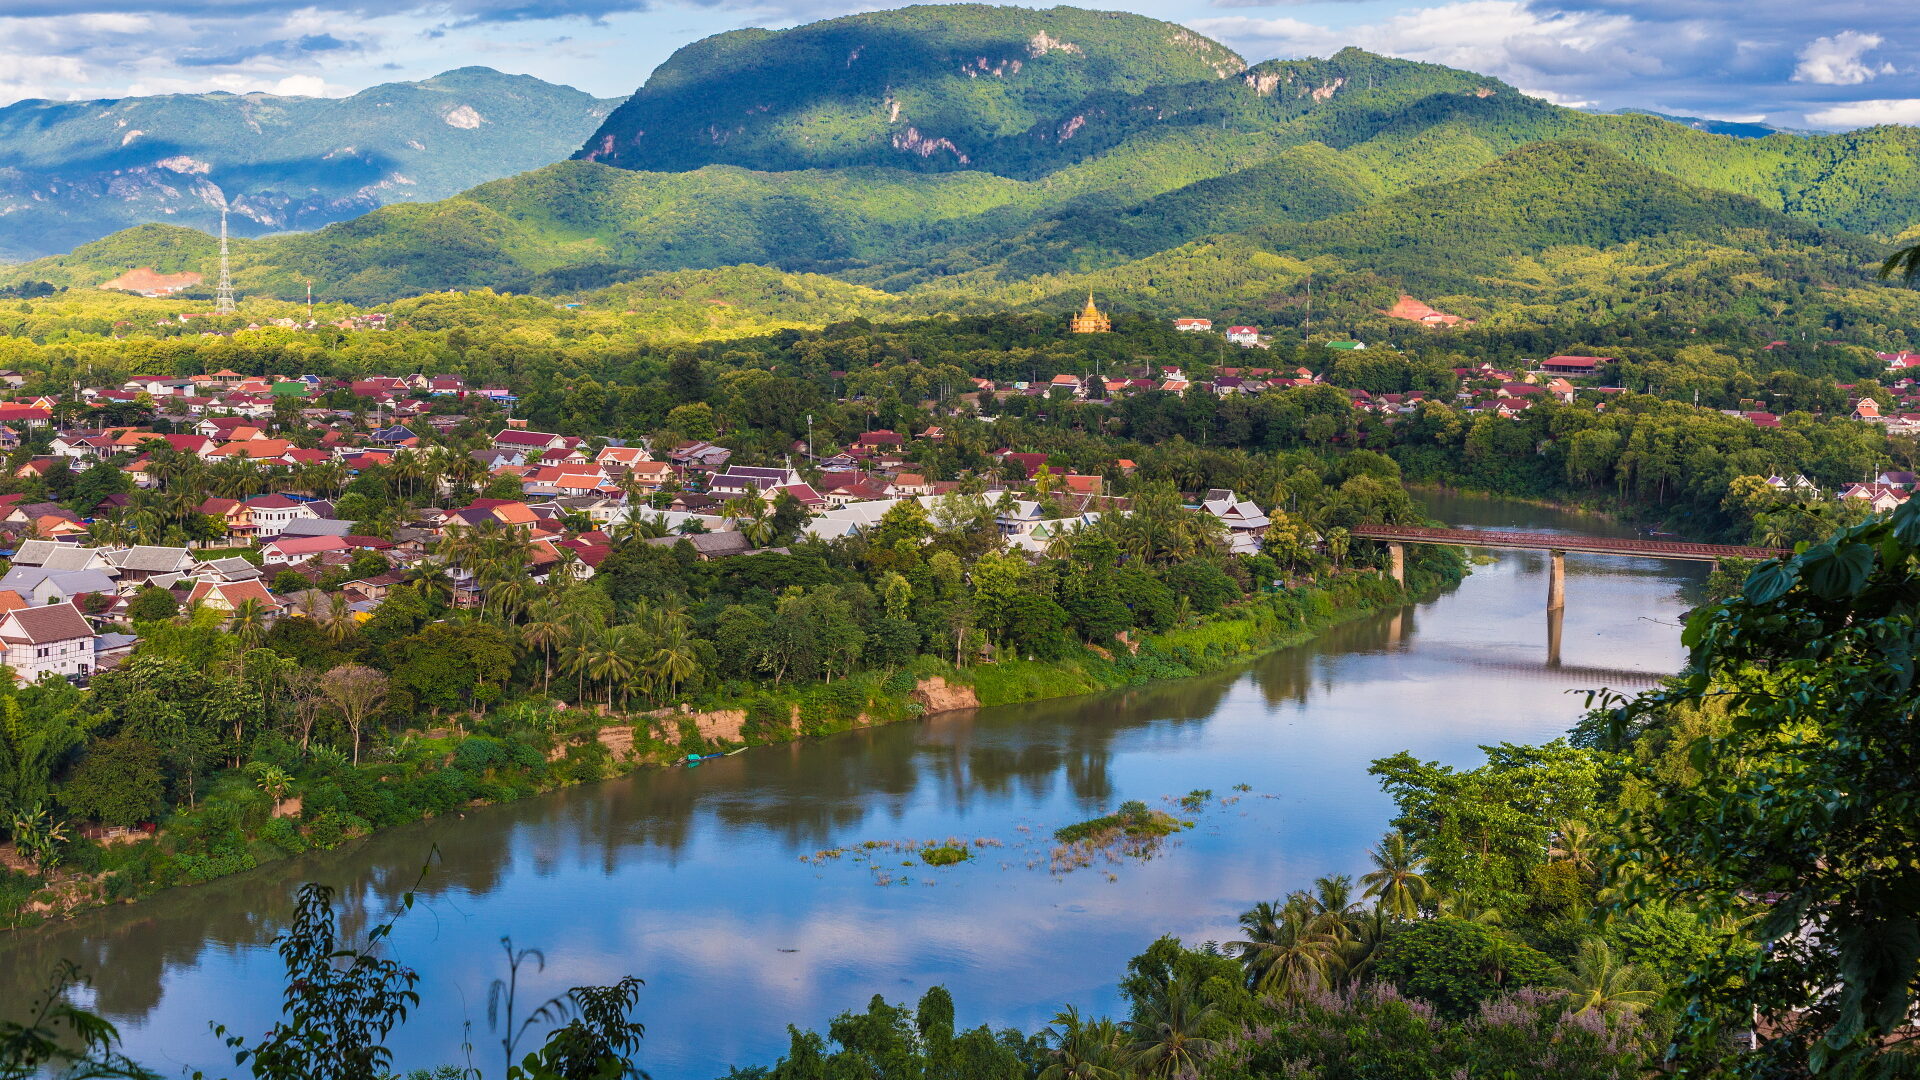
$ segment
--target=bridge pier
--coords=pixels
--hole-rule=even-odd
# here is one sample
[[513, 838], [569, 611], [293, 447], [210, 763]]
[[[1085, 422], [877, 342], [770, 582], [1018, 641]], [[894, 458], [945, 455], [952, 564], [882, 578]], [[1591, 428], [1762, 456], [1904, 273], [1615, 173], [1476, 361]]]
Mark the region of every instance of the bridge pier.
[[1564, 607], [1550, 607], [1547, 613], [1547, 668], [1556, 669], [1561, 666], [1561, 649], [1564, 614]]
[[1405, 547], [1403, 543], [1390, 541], [1387, 545], [1390, 557], [1390, 575], [1396, 583], [1405, 586]]
[[1552, 549], [1550, 553], [1551, 561], [1549, 580], [1548, 611], [1562, 611], [1565, 605], [1565, 579], [1564, 560], [1565, 554], [1564, 550]]

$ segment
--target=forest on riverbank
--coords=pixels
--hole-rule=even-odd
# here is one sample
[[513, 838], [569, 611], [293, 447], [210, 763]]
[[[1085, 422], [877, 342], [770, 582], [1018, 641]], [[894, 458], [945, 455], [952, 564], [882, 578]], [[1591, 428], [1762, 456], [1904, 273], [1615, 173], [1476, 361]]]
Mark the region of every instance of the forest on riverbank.
[[[1352, 1080], [1382, 1075], [1421, 1080], [1508, 1073], [1619, 1080], [1677, 1066], [1696, 1076], [1898, 1076], [1910, 1061], [1903, 1036], [1917, 962], [1880, 946], [1912, 918], [1911, 908], [1884, 899], [1905, 873], [1915, 781], [1901, 763], [1911, 751], [1912, 683], [1882, 679], [1886, 643], [1911, 633], [1902, 600], [1920, 549], [1920, 508], [1903, 508], [1752, 573], [1735, 596], [1696, 610], [1686, 630], [1691, 662], [1679, 677], [1634, 699], [1602, 699], [1566, 738], [1540, 745], [1489, 745], [1482, 766], [1455, 769], [1398, 753], [1371, 768], [1400, 811], [1358, 881], [1336, 876], [1244, 912], [1237, 940], [1191, 944], [1164, 937], [1127, 963], [1124, 1015], [1107, 1019], [1064, 1010], [1044, 1032], [961, 1027], [962, 1004], [935, 987], [910, 1006], [876, 999], [818, 1032], [797, 1031], [779, 1062], [735, 1068], [730, 1080], [753, 1078], [1138, 1078], [1279, 1076]], [[412, 975], [374, 949], [386, 929], [344, 943], [335, 934], [330, 897], [310, 890], [282, 947], [288, 970], [287, 1022], [268, 1035], [272, 1053], [239, 1058], [256, 1075], [378, 1076], [387, 1035], [406, 1019]], [[570, 990], [577, 1014], [508, 1076], [637, 1076], [644, 1065], [638, 983]], [[97, 1026], [62, 1031], [58, 1010], [38, 1027], [0, 1027], [5, 1065], [105, 1061], [118, 1076], [148, 1075], [110, 1054], [111, 1031]], [[90, 1031], [76, 1060], [53, 1050], [53, 1036]], [[362, 1068], [317, 1065], [319, 1045]], [[1814, 922], [1834, 932], [1823, 939], [1803, 932]], [[450, 1066], [418, 1079], [468, 1074]]]

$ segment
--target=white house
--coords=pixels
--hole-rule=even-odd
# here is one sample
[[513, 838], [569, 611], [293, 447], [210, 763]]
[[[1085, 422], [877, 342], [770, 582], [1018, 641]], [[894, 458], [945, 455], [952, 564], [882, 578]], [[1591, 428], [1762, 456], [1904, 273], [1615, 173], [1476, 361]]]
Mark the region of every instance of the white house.
[[257, 537], [268, 538], [279, 536], [289, 522], [298, 519], [313, 519], [319, 517], [308, 504], [279, 494], [274, 494], [246, 500], [244, 504], [248, 507]]
[[85, 677], [91, 674], [95, 661], [95, 632], [76, 606], [67, 602], [37, 607], [18, 608], [0, 617], [0, 645], [4, 645], [4, 660], [19, 681], [33, 682], [50, 673], [63, 677]]
[[1228, 342], [1245, 347], [1253, 347], [1259, 345], [1259, 331], [1257, 327], [1251, 326], [1230, 326], [1225, 333], [1225, 337]]

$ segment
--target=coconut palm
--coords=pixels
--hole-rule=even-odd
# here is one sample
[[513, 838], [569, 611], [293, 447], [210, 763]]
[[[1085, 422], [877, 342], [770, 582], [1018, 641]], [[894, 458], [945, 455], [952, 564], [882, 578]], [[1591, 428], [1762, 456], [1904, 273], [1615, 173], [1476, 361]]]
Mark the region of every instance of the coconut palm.
[[1428, 899], [1431, 889], [1421, 872], [1426, 861], [1417, 855], [1404, 834], [1394, 831], [1384, 835], [1378, 847], [1368, 853], [1375, 869], [1360, 878], [1366, 896], [1377, 898], [1377, 908], [1399, 918], [1412, 918], [1417, 915], [1420, 905]]
[[585, 694], [584, 686], [588, 670], [592, 666], [595, 653], [594, 642], [587, 634], [577, 634], [570, 637], [559, 651], [560, 664], [563, 670], [576, 676], [576, 703], [584, 702]]
[[1500, 925], [1504, 918], [1498, 907], [1487, 904], [1483, 898], [1471, 893], [1440, 896], [1435, 903], [1436, 915], [1492, 926]]
[[550, 685], [555, 649], [571, 638], [571, 627], [554, 604], [549, 601], [537, 604], [532, 607], [529, 619], [521, 628], [522, 637], [529, 646], [540, 650], [543, 663], [542, 693], [546, 693]]
[[233, 610], [228, 621], [228, 630], [235, 635], [243, 650], [257, 647], [265, 636], [268, 628], [267, 612], [259, 599], [250, 597], [241, 601]]
[[1606, 1014], [1638, 1011], [1652, 1004], [1660, 995], [1660, 982], [1649, 972], [1633, 964], [1620, 962], [1604, 939], [1590, 938], [1582, 942], [1568, 971], [1560, 982], [1561, 992], [1571, 1011], [1576, 1013], [1595, 1012]]
[[612, 707], [614, 687], [621, 687], [623, 709], [625, 705], [626, 685], [639, 668], [639, 657], [642, 634], [639, 628], [631, 626], [618, 626], [603, 630], [589, 639], [590, 656], [587, 662], [587, 674], [594, 681], [606, 685], [606, 704]]
[[1560, 824], [1548, 853], [1550, 860], [1568, 862], [1583, 875], [1593, 870], [1598, 840], [1593, 830], [1584, 821], [1570, 820]]
[[328, 597], [327, 612], [324, 622], [326, 634], [336, 644], [341, 643], [353, 636], [359, 625], [356, 616], [342, 594], [337, 593]]
[[1240, 922], [1248, 937], [1229, 945], [1247, 970], [1249, 984], [1257, 990], [1291, 992], [1325, 987], [1339, 966], [1338, 939], [1314, 925], [1313, 911], [1296, 897], [1283, 904], [1263, 901], [1241, 916]]
[[1178, 979], [1166, 985], [1164, 992], [1143, 1008], [1137, 1018], [1126, 1021], [1124, 1025], [1128, 1039], [1126, 1050], [1128, 1064], [1141, 1075], [1158, 1078], [1198, 1075], [1200, 1065], [1219, 1049], [1218, 1042], [1200, 1034], [1216, 1016], [1215, 1010], [1200, 1000], [1195, 992]]
[[1075, 1007], [1070, 1006], [1055, 1016], [1045, 1035], [1051, 1045], [1048, 1065], [1040, 1072], [1038, 1080], [1119, 1080], [1124, 1074], [1121, 1060], [1121, 1034], [1118, 1024], [1107, 1018], [1089, 1021], [1082, 1018]]
[[664, 688], [670, 696], [677, 695], [681, 687], [698, 673], [698, 655], [693, 646], [693, 638], [687, 627], [685, 617], [676, 613], [663, 618], [664, 627], [654, 637], [653, 648], [644, 665], [648, 680], [657, 688]]

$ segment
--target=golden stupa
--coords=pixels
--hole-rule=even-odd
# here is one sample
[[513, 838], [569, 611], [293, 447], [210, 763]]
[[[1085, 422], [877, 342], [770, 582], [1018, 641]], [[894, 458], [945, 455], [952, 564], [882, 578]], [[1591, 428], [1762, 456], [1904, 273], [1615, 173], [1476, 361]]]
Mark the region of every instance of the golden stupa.
[[1074, 333], [1102, 333], [1111, 331], [1111, 319], [1098, 309], [1090, 292], [1085, 307], [1081, 312], [1073, 316], [1070, 321], [1070, 331]]

